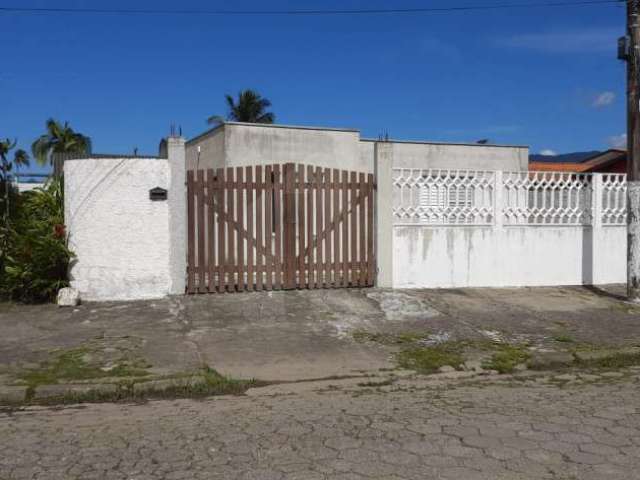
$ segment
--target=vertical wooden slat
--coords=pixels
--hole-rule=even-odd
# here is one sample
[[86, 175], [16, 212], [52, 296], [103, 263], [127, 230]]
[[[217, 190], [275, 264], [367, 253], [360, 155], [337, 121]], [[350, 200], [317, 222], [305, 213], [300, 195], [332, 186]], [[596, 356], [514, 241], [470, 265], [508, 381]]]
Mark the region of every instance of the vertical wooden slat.
[[284, 192], [283, 198], [284, 202], [283, 211], [283, 236], [284, 234], [283, 245], [284, 283], [283, 288], [288, 289], [294, 289], [296, 281], [296, 217], [295, 203], [296, 201], [295, 190], [296, 181], [295, 174], [295, 164], [291, 163], [284, 164], [283, 174]]
[[331, 267], [332, 263], [332, 252], [331, 221], [331, 171], [329, 168], [325, 168], [323, 178], [324, 204], [324, 220], [325, 218], [323, 237], [325, 244], [325, 258], [323, 267], [324, 277], [324, 287], [331, 287], [332, 285]]
[[265, 167], [265, 180], [266, 184], [265, 195], [265, 239], [266, 259], [265, 263], [266, 281], [266, 286], [267, 290], [273, 290], [273, 234], [272, 215], [273, 201], [273, 184], [272, 169], [269, 165]]
[[366, 195], [365, 174], [360, 172], [358, 185], [359, 193], [358, 211], [359, 227], [359, 267], [358, 286], [366, 286], [366, 248], [365, 225], [365, 203]]
[[187, 289], [188, 293], [195, 293], [195, 228], [194, 193], [194, 172], [191, 170], [187, 172], [187, 198], [188, 210], [187, 214], [188, 220], [188, 266]]
[[255, 245], [254, 228], [254, 201], [253, 166], [247, 166], [245, 179], [246, 183], [246, 197], [247, 219], [247, 228], [246, 226], [247, 235], [247, 289], [252, 292], [255, 288], [254, 279], [254, 249]]
[[373, 286], [375, 278], [375, 267], [374, 244], [374, 178], [372, 174], [368, 174], [367, 183], [367, 286]]
[[225, 195], [225, 173], [224, 169], [220, 168], [216, 172], [216, 193], [217, 203], [216, 207], [217, 221], [218, 249], [217, 261], [218, 273], [218, 293], [223, 293], [226, 287], [225, 272], [226, 259], [225, 256]]
[[282, 252], [282, 234], [283, 230], [282, 221], [282, 217], [281, 198], [283, 190], [283, 185], [280, 165], [277, 164], [273, 166], [274, 184], [274, 197], [273, 222], [275, 233], [275, 247], [274, 245], [275, 255], [274, 267], [275, 269], [275, 278], [274, 289], [282, 289], [282, 275], [284, 268], [283, 269]]
[[206, 230], [205, 213], [204, 182], [204, 170], [197, 170], [197, 181], [196, 185], [197, 199], [197, 252], [198, 274], [198, 292], [202, 293], [206, 292], [205, 276], [206, 272], [206, 262], [205, 239]]
[[333, 179], [331, 187], [333, 198], [333, 214], [332, 218], [333, 234], [333, 262], [331, 266], [333, 273], [333, 278], [334, 286], [338, 287], [340, 283], [339, 269], [340, 253], [339, 216], [340, 211], [339, 208], [339, 192], [340, 194], [339, 185], [340, 181], [338, 169], [333, 169]]
[[237, 277], [237, 291], [245, 291], [244, 261], [245, 241], [244, 214], [245, 192], [243, 176], [243, 167], [236, 167], [236, 180], [237, 210], [236, 219], [237, 249], [236, 261]]
[[358, 248], [357, 235], [357, 206], [356, 208], [357, 200], [357, 172], [350, 172], [350, 234], [351, 252], [350, 259], [349, 282], [351, 286], [355, 286], [357, 283], [357, 252]]
[[298, 164], [297, 169], [297, 200], [298, 222], [298, 267], [297, 288], [304, 288], [306, 283], [305, 276], [305, 202], [305, 170], [303, 165]]
[[316, 264], [317, 275], [316, 284], [316, 288], [322, 288], [324, 284], [324, 273], [323, 264], [324, 260], [323, 243], [323, 213], [322, 190], [323, 181], [322, 168], [317, 167], [315, 172], [316, 214], [316, 253], [317, 257]]
[[348, 286], [348, 270], [349, 254], [348, 231], [349, 233], [348, 222], [349, 218], [348, 213], [349, 206], [348, 205], [348, 172], [344, 171], [342, 173], [342, 206], [341, 208], [342, 212], [341, 223], [342, 245], [342, 259], [341, 286], [345, 287]]
[[235, 185], [234, 176], [234, 167], [228, 167], [226, 173], [226, 185], [225, 189], [227, 193], [227, 200], [226, 225], [228, 238], [227, 253], [227, 262], [225, 266], [225, 269], [227, 273], [227, 285], [228, 291], [234, 291], [236, 283], [234, 267], [236, 259], [235, 244], [235, 232], [234, 223], [235, 219], [234, 196], [234, 189]]
[[260, 292], [263, 288], [263, 258], [265, 251], [264, 247], [263, 226], [264, 197], [263, 192], [263, 181], [264, 183], [262, 166], [258, 165], [256, 168], [256, 246], [256, 289]]
[[214, 182], [215, 174], [212, 169], [207, 169], [207, 213], [208, 217], [207, 226], [207, 240], [208, 244], [207, 248], [208, 260], [208, 272], [207, 289], [210, 293], [215, 291], [215, 285], [214, 281], [215, 271], [215, 254], [216, 250], [215, 239], [215, 207]]
[[316, 273], [314, 260], [316, 248], [313, 235], [314, 223], [313, 194], [314, 175], [312, 166], [307, 166], [307, 213], [306, 217], [307, 227], [307, 264], [308, 268], [307, 275], [307, 287], [310, 289], [315, 288], [316, 283], [314, 278]]

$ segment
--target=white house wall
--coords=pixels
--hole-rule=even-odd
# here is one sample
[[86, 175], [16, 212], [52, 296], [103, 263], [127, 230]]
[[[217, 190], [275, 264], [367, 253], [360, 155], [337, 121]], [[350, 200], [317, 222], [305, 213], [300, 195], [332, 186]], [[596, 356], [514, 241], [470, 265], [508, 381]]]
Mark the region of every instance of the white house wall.
[[441, 169], [492, 170], [517, 171], [528, 170], [528, 147], [506, 146], [476, 145], [417, 142], [391, 142], [393, 153], [393, 168]]
[[186, 164], [188, 170], [221, 168], [225, 166], [225, 128], [222, 125], [201, 135], [193, 139], [186, 143]]
[[370, 173], [375, 171], [375, 144], [391, 145], [394, 168], [437, 168], [519, 171], [528, 169], [528, 147], [471, 144], [456, 144], [432, 142], [414, 142], [394, 141], [382, 142], [361, 138], [358, 130], [278, 125], [252, 124], [229, 122], [187, 141], [186, 152], [188, 169], [202, 169], [238, 166], [296, 163]]

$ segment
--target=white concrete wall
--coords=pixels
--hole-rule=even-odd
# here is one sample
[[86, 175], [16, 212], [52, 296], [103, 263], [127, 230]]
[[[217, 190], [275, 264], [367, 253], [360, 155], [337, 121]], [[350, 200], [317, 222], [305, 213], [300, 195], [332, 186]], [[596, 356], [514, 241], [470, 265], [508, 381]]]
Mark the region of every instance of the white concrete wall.
[[339, 130], [299, 127], [246, 125], [248, 124], [225, 124], [225, 140], [226, 166], [259, 165], [281, 163], [302, 163], [310, 165], [367, 172], [373, 172], [373, 160], [361, 158], [359, 150], [359, 132], [352, 130]]
[[[108, 158], [69, 160], [64, 163], [65, 187], [65, 221], [69, 235], [69, 247], [77, 255], [71, 271], [71, 285], [79, 290], [83, 300], [126, 300], [162, 297], [169, 294], [184, 293], [184, 280], [186, 272], [186, 227], [184, 145], [184, 139], [169, 139], [169, 159], [127, 158]], [[149, 189], [160, 187], [168, 190], [168, 201], [152, 201], [149, 197]]]
[[516, 286], [541, 286], [620, 283], [626, 281], [626, 226], [606, 226], [596, 231], [590, 227], [574, 226], [552, 226], [464, 227], [460, 226], [442, 227], [413, 225], [393, 227], [393, 286], [397, 288], [499, 287]]
[[528, 171], [528, 156], [529, 152], [527, 147], [465, 144], [455, 144], [416, 142], [390, 142], [393, 150], [393, 168], [447, 169], [486, 170]]
[[[375, 140], [361, 139], [358, 130], [237, 123], [229, 122], [187, 141], [187, 168], [218, 168], [224, 166], [237, 166], [291, 163], [297, 163], [373, 173], [375, 168]], [[415, 142], [389, 141], [384, 143], [392, 146], [393, 166], [397, 168], [438, 168], [519, 171], [528, 169], [528, 147], [467, 144], [453, 144], [433, 142]]]
[[44, 183], [34, 182], [33, 183], [29, 182], [17, 182], [16, 184], [19, 192], [25, 192], [33, 190], [37, 188], [41, 188], [45, 186], [45, 184]]
[[220, 168], [225, 166], [225, 126], [219, 126], [218, 128], [210, 130], [186, 143], [186, 164], [188, 170]]

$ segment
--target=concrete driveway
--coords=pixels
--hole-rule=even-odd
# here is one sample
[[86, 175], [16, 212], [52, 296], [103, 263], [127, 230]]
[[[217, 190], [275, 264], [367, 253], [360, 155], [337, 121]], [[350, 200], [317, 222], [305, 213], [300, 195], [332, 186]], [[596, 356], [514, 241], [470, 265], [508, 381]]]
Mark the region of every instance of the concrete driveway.
[[354, 340], [353, 333], [358, 331], [395, 333], [418, 332], [445, 339], [505, 339], [511, 341], [525, 341], [549, 349], [558, 335], [570, 336], [576, 342], [616, 345], [640, 344], [640, 308], [621, 301], [622, 286], [613, 286], [602, 289], [576, 287], [552, 288], [435, 290], [396, 291], [351, 289], [191, 296], [141, 302], [86, 304], [73, 309], [61, 309], [51, 305], [33, 306], [0, 304], [0, 323], [3, 333], [0, 342], [0, 380], [19, 368], [30, 368], [48, 359], [52, 352], [87, 345], [102, 356], [106, 365], [120, 355], [141, 358], [153, 373], [185, 372], [207, 364], [225, 375], [274, 381], [292, 381], [351, 375], [393, 367], [393, 346]]

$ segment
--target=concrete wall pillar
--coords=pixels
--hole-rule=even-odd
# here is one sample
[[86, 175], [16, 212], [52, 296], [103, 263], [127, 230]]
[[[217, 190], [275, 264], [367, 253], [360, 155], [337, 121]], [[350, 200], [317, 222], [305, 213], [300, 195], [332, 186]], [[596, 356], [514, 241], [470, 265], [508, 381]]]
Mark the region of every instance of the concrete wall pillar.
[[169, 294], [184, 294], [186, 290], [187, 254], [187, 217], [186, 194], [186, 158], [185, 139], [181, 137], [169, 137], [166, 142], [169, 171], [168, 201], [169, 213], [168, 217], [169, 225], [169, 267], [170, 277]]
[[590, 263], [586, 269], [583, 283], [588, 284], [596, 284], [601, 283], [600, 278], [606, 278], [605, 271], [609, 266], [601, 261], [601, 253], [603, 246], [603, 223], [602, 219], [603, 197], [603, 174], [599, 173], [592, 174], [591, 223], [591, 228], [588, 232], [589, 227], [585, 226], [585, 241], [583, 247], [585, 250], [583, 254], [585, 258], [590, 258]]
[[377, 189], [375, 197], [375, 242], [377, 266], [376, 286], [382, 288], [393, 288], [393, 145], [389, 142], [376, 142], [374, 150], [374, 172]]
[[504, 224], [504, 180], [503, 171], [495, 171], [494, 198], [494, 222], [495, 228], [501, 230]]

